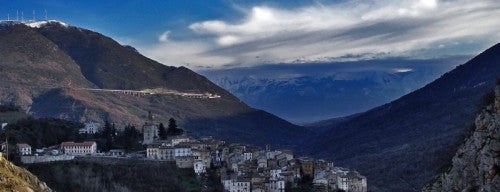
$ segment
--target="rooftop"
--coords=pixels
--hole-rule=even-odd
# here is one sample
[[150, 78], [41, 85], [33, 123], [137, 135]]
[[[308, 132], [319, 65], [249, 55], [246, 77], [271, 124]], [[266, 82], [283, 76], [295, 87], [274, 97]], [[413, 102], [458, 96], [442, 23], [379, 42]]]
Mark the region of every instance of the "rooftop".
[[17, 146], [19, 148], [30, 148], [31, 146], [26, 143], [18, 143]]
[[94, 141], [85, 141], [80, 143], [76, 143], [72, 141], [67, 141], [69, 142], [65, 142], [61, 143], [61, 147], [79, 146], [87, 146], [85, 147], [91, 146], [97, 143]]

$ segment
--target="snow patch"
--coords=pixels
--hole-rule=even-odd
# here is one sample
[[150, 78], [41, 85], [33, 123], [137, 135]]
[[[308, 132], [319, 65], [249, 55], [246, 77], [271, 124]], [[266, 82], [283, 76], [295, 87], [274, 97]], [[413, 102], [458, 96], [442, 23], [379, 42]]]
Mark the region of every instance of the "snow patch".
[[393, 71], [397, 73], [404, 73], [413, 71], [413, 69], [409, 68], [394, 68]]
[[68, 27], [69, 25], [63, 22], [55, 20], [49, 20], [47, 21], [39, 21], [29, 22], [23, 23], [27, 26], [34, 28], [40, 28], [48, 24], [55, 23], [59, 24], [65, 27]]

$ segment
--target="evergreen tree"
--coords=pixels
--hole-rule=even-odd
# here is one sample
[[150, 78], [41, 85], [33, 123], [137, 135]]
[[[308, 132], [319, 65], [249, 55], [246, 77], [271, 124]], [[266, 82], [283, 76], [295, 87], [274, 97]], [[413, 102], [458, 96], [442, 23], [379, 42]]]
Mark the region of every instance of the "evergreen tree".
[[141, 133], [133, 126], [130, 125], [126, 126], [122, 134], [120, 135], [119, 140], [117, 143], [121, 144], [126, 151], [134, 151], [141, 150], [141, 146], [142, 146], [139, 142], [141, 139]]
[[102, 136], [101, 137], [105, 139], [105, 143], [103, 147], [101, 148], [105, 151], [106, 151], [110, 150], [113, 146], [113, 140], [115, 136], [115, 127], [114, 123], [112, 124], [111, 124], [107, 121], [105, 121], [105, 123], [104, 128], [102, 132]]
[[167, 131], [167, 135], [175, 136], [176, 135], [181, 135], [183, 132], [183, 130], [178, 128], [176, 122], [174, 118], [170, 118], [169, 121], [169, 123]]
[[159, 127], [159, 132], [158, 134], [161, 140], [163, 140], [167, 139], [167, 131], [162, 122], [161, 124], [160, 122]]

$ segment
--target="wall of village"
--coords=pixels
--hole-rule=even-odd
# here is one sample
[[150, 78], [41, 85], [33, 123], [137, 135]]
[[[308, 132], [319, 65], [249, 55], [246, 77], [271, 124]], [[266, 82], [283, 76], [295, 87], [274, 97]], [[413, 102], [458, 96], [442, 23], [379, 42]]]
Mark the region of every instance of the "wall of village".
[[24, 164], [40, 163], [58, 161], [63, 161], [72, 160], [76, 157], [75, 156], [67, 155], [60, 155], [56, 156], [21, 156], [21, 162], [26, 163]]

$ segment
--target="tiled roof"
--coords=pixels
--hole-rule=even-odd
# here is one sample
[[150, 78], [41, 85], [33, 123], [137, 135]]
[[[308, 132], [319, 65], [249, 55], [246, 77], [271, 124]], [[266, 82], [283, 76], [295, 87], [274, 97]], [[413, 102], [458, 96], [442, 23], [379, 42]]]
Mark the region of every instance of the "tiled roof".
[[61, 143], [61, 147], [66, 147], [79, 146], [83, 146], [88, 147], [93, 145], [97, 143], [94, 141], [85, 141], [80, 143], [76, 143], [72, 141], [67, 141], [69, 142], [65, 142]]
[[20, 143], [16, 145], [18, 146], [16, 147], [21, 148], [30, 148], [31, 146], [26, 143]]

